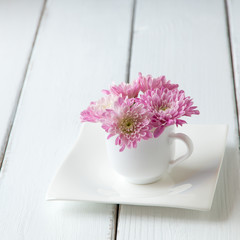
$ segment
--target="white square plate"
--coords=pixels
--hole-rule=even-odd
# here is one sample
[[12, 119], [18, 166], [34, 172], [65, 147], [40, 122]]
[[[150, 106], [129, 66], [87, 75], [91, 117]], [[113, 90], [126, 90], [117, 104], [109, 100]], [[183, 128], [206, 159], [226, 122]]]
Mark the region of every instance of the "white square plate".
[[[186, 125], [183, 127], [176, 128], [176, 132], [182, 132], [188, 135], [192, 139], [194, 146], [194, 151], [191, 157], [174, 168], [171, 173], [167, 174], [159, 181], [148, 185], [136, 185], [128, 183], [112, 170], [108, 162], [105, 143], [105, 133], [98, 124], [85, 123], [82, 128], [80, 135], [74, 147], [63, 163], [49, 187], [46, 198], [48, 200], [73, 200], [137, 205], [170, 207], [200, 210], [210, 210], [224, 154], [226, 140], [228, 128], [227, 125]], [[176, 153], [179, 155], [185, 152], [185, 147], [183, 143], [176, 141]]]

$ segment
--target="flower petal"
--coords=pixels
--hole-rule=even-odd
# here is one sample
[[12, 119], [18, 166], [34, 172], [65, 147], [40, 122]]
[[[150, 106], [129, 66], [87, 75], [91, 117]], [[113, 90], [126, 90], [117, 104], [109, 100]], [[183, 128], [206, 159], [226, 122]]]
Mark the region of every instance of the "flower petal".
[[156, 128], [154, 132], [154, 138], [156, 138], [160, 136], [164, 130], [166, 128], [163, 126], [159, 126], [161, 127]]

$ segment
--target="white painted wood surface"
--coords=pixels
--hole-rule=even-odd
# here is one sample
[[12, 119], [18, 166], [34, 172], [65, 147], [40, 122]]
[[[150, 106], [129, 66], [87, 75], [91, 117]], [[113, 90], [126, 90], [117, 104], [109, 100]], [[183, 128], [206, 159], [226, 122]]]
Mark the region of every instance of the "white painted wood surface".
[[113, 81], [118, 82], [125, 81], [127, 71], [132, 9], [132, 1], [127, 0], [119, 1], [55, 0], [47, 3], [28, 71], [6, 153], [0, 179], [0, 240], [33, 239], [113, 239], [115, 227], [115, 206], [113, 205], [61, 202], [45, 202], [45, 196], [48, 186], [58, 167], [76, 139], [80, 126], [79, 115], [81, 110], [87, 106], [90, 101], [100, 96], [100, 90], [107, 87]]
[[233, 63], [233, 67], [235, 86], [236, 96], [238, 111], [239, 135], [240, 133], [240, 1], [238, 0], [226, 0], [228, 14], [228, 18], [230, 34], [232, 59]]
[[24, 0], [20, 1], [16, 0], [1, 0], [0, 3], [0, 108], [1, 112], [0, 117], [0, 166], [3, 157], [6, 143], [13, 119], [17, 104], [18, 99], [29, 58], [42, 9], [44, 1], [40, 0], [30, 1], [32, 0]]
[[141, 71], [145, 74], [150, 73], [156, 76], [164, 73], [167, 78], [179, 83], [186, 93], [192, 96], [199, 107], [201, 113], [200, 117], [194, 117], [188, 122], [193, 123], [229, 123], [229, 136], [224, 160], [212, 208], [210, 212], [203, 212], [165, 208], [149, 207], [135, 207], [122, 205], [119, 213], [118, 232], [118, 240], [136, 239], [140, 240], [151, 239], [190, 239], [215, 239], [234, 240], [239, 238], [240, 234], [239, 222], [240, 218], [240, 195], [238, 137], [235, 107], [233, 83], [225, 8], [224, 1], [187, 1], [139, 0], [137, 4], [133, 43], [131, 69], [131, 80], [137, 76], [137, 72]]
[[[100, 96], [100, 89], [105, 88], [113, 81], [118, 82], [126, 80], [131, 26], [131, 20], [133, 1], [59, 0], [49, 0], [37, 38], [10, 138], [0, 176], [0, 240], [34, 239], [114, 239], [115, 231], [116, 206], [112, 205], [62, 202], [45, 202], [44, 197], [49, 183], [59, 165], [77, 137], [79, 126], [79, 113], [90, 101]], [[189, 123], [228, 123], [230, 128], [226, 152], [211, 212], [202, 212], [165, 208], [150, 207], [120, 206], [117, 240], [126, 239], [213, 239], [234, 240], [239, 238], [240, 202], [239, 160], [237, 123], [226, 16], [224, 0], [202, 1], [146, 0], [137, 0], [130, 75], [132, 80], [137, 77], [137, 73], [141, 71], [145, 74], [159, 75], [164, 74], [174, 82], [180, 83], [180, 87], [193, 97], [202, 114], [191, 119]], [[1, 110], [0, 141], [1, 152], [12, 121], [16, 101], [20, 90], [42, 7], [44, 1], [14, 0], [0, 0], [0, 106]], [[240, 34], [239, 17], [240, 5], [238, 0], [226, 0], [228, 4], [235, 80], [239, 99], [239, 48]]]

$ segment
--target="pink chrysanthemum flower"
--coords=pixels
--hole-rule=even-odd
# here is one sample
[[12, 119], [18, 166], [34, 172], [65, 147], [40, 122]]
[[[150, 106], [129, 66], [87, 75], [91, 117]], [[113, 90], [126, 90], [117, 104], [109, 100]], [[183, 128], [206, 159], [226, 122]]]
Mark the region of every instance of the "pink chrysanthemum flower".
[[178, 84], [171, 84], [169, 80], [168, 82], [165, 77], [166, 76], [162, 76], [155, 78], [154, 79], [151, 75], [147, 75], [145, 78], [142, 74], [143, 73], [139, 73], [139, 75], [138, 79], [134, 81], [136, 85], [140, 86], [139, 87], [139, 90], [143, 92], [143, 93], [149, 90], [159, 89], [163, 87], [168, 89], [171, 90], [178, 88]]
[[180, 91], [177, 84], [172, 84], [163, 76], [154, 79], [151, 75], [143, 76], [140, 72], [138, 79], [130, 84], [126, 83], [122, 83], [118, 85], [112, 85], [109, 90], [102, 90], [107, 95], [96, 102], [91, 102], [90, 106], [81, 113], [81, 121], [96, 122], [101, 122], [103, 127], [108, 134], [108, 138], [116, 135], [115, 144], [120, 146], [120, 152], [127, 148], [137, 147], [137, 143], [142, 139], [146, 140], [152, 137], [159, 137], [166, 127], [174, 124], [179, 125], [186, 123], [186, 121], [180, 118], [184, 116], [190, 116], [194, 114], [200, 114], [196, 106], [193, 106], [193, 100], [189, 97], [185, 97], [185, 94], [183, 90]]
[[81, 121], [84, 122], [101, 122], [104, 117], [104, 112], [105, 114], [106, 109], [112, 109], [116, 100], [117, 100], [117, 96], [112, 95], [108, 95], [101, 98], [101, 99], [96, 102], [91, 102], [89, 107], [85, 110], [81, 112], [80, 117]]
[[130, 83], [126, 83], [122, 82], [121, 84], [117, 85], [112, 85], [110, 88], [110, 90], [103, 90], [104, 93], [108, 95], [112, 94], [123, 98], [129, 97], [127, 98], [134, 98], [138, 96], [139, 90], [139, 86], [136, 82]]
[[163, 132], [166, 127], [175, 124], [179, 126], [187, 122], [178, 118], [185, 116], [189, 116], [189, 117], [193, 114], [199, 114], [199, 110], [196, 110], [197, 106], [193, 106], [193, 100], [189, 97], [185, 97], [185, 94], [183, 90], [180, 91], [176, 88], [172, 90], [163, 87], [160, 89], [156, 89], [152, 91], [149, 90], [140, 96], [140, 102], [142, 101], [147, 107], [149, 112], [153, 113], [152, 117], [151, 122], [152, 127], [155, 128], [154, 133], [154, 137], [158, 137]]
[[152, 137], [151, 127], [149, 124], [151, 120], [151, 114], [143, 103], [134, 103], [129, 99], [124, 99], [120, 97], [115, 103], [114, 110], [108, 110], [108, 114], [105, 115], [106, 118], [102, 126], [105, 130], [105, 131], [109, 133], [108, 138], [117, 135], [115, 142], [115, 144], [121, 146], [120, 151], [124, 151], [125, 147], [132, 148], [136, 148], [138, 142], [142, 139], [146, 140]]

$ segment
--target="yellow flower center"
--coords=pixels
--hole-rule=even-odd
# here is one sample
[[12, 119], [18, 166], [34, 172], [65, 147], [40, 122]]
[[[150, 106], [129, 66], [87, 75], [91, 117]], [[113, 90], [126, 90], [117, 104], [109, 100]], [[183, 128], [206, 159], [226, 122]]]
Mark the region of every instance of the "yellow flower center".
[[157, 109], [160, 111], [164, 111], [168, 109], [170, 107], [166, 106], [162, 105], [164, 106], [161, 106]]
[[135, 130], [135, 123], [136, 121], [132, 118], [127, 117], [123, 119], [122, 120], [120, 123], [120, 128], [123, 133], [130, 134], [134, 132]]

